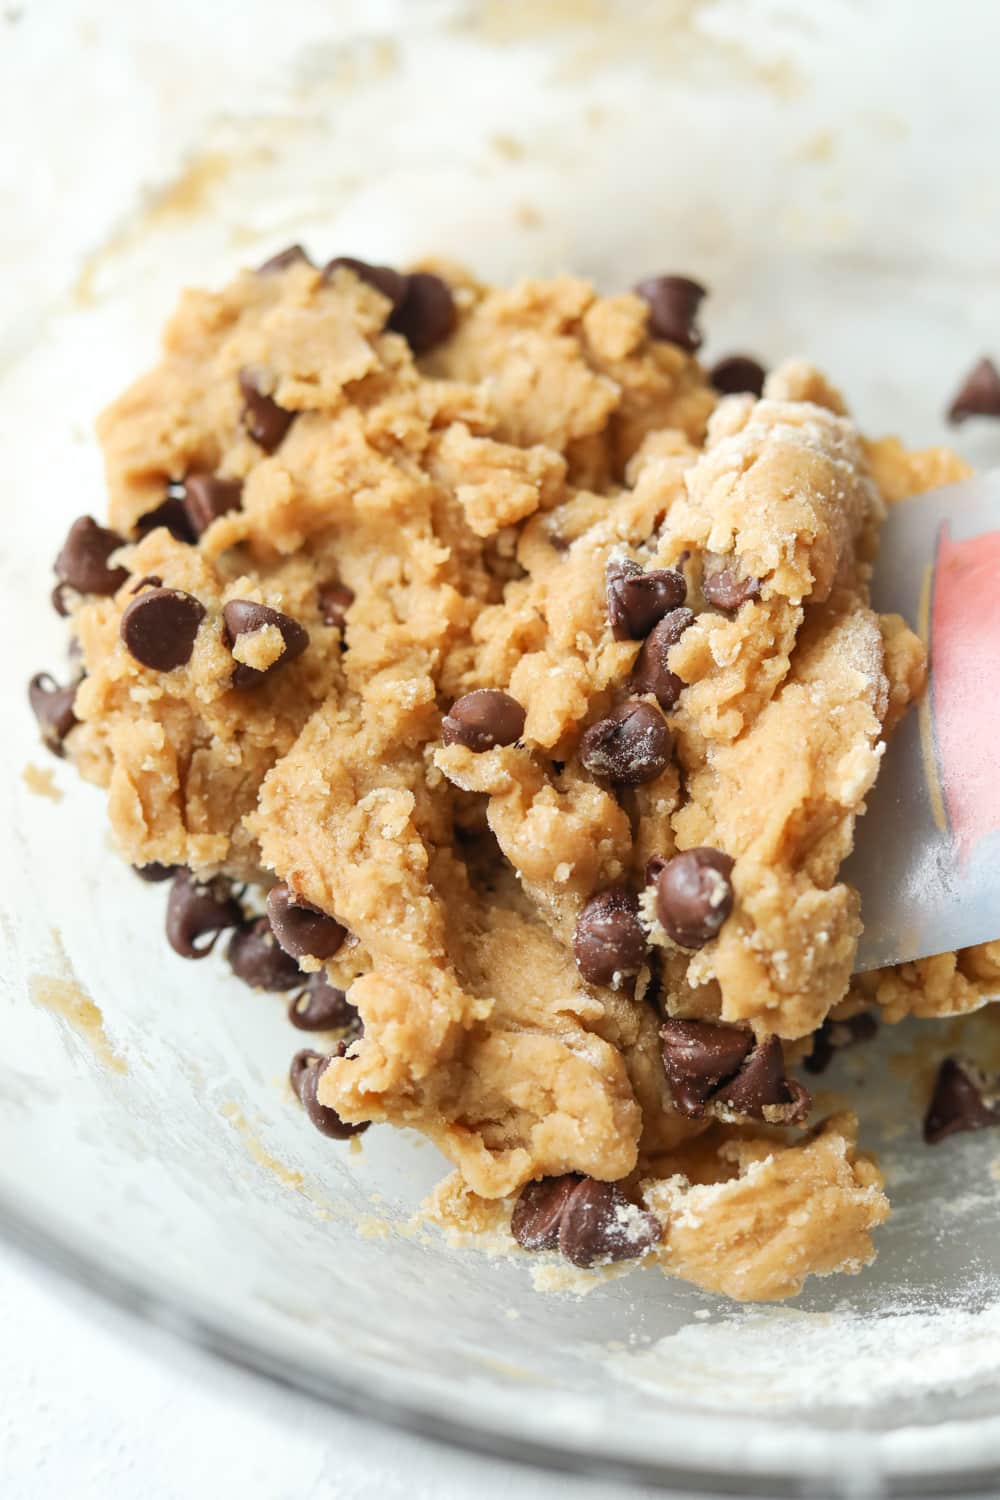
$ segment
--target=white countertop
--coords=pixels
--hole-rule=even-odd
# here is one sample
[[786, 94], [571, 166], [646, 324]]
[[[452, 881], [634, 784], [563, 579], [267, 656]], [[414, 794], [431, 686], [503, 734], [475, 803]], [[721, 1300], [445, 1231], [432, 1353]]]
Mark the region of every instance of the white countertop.
[[630, 1500], [662, 1492], [626, 1488], [607, 1481], [549, 1474], [457, 1451], [332, 1410], [246, 1374], [144, 1326], [5, 1251], [0, 1251], [0, 1324], [3, 1328], [0, 1385], [0, 1466], [3, 1500], [288, 1500], [520, 1500]]

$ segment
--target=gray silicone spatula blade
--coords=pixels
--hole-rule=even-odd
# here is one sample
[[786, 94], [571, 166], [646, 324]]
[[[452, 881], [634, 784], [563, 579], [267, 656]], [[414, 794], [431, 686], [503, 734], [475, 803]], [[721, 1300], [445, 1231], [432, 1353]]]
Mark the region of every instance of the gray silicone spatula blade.
[[891, 736], [866, 815], [857, 824], [855, 848], [841, 876], [860, 890], [864, 925], [856, 966], [859, 972], [1000, 938], [1000, 473], [1000, 469], [892, 506], [883, 529], [872, 597], [878, 610], [899, 612], [921, 635], [929, 650], [930, 680], [926, 696]]

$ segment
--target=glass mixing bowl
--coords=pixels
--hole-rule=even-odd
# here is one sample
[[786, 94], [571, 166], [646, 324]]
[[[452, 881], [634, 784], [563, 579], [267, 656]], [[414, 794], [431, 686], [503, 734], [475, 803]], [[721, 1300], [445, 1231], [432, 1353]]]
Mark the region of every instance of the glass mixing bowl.
[[[162, 10], [65, 0], [9, 25], [1, 60], [4, 108], [30, 146], [14, 164], [1, 258], [4, 308], [0, 406], [5, 434], [3, 831], [0, 1230], [146, 1317], [321, 1397], [472, 1446], [694, 1490], [753, 1494], [991, 1492], [1000, 1469], [1000, 1296], [996, 1140], [986, 1132], [924, 1149], [917, 1128], [931, 1062], [955, 1042], [957, 1022], [896, 1029], [823, 1080], [856, 1096], [887, 1170], [896, 1215], [878, 1234], [879, 1262], [862, 1276], [814, 1282], [793, 1306], [741, 1309], [644, 1271], [602, 1284], [583, 1300], [535, 1291], [530, 1264], [445, 1245], [410, 1216], [444, 1165], [421, 1141], [376, 1128], [353, 1148], [323, 1140], [288, 1102], [284, 1068], [297, 1043], [278, 1000], [246, 991], [218, 960], [185, 964], [162, 940], [163, 888], [141, 886], [108, 847], [100, 797], [37, 746], [22, 684], [38, 668], [59, 670], [64, 635], [47, 605], [51, 556], [70, 519], [104, 505], [92, 423], [97, 409], [153, 357], [158, 328], [182, 282], [214, 282], [297, 237], [316, 251], [399, 261], [438, 251], [495, 278], [572, 267], [611, 289], [659, 268], [690, 272], [710, 285], [707, 352], [808, 353], [843, 385], [867, 430], [936, 442], [949, 391], [1000, 323], [995, 69], [1000, 19], [996, 6], [808, 5], [414, 0], [361, 6], [178, 3]], [[978, 463], [998, 456], [995, 436], [961, 432], [962, 448]], [[969, 1021], [981, 1052], [998, 1040], [988, 1010]]]

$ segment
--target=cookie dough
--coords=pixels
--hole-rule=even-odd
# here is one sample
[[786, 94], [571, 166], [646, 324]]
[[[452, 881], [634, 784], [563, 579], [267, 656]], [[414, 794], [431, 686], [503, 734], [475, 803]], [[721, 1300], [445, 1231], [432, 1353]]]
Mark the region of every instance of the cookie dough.
[[[643, 1254], [667, 1273], [739, 1299], [787, 1297], [807, 1275], [863, 1267], [888, 1208], [874, 1163], [856, 1151], [853, 1118], [808, 1119], [808, 1093], [787, 1073], [828, 1017], [883, 1006], [890, 1018], [960, 1008], [1000, 976], [998, 944], [850, 984], [861, 921], [856, 893], [837, 878], [892, 725], [924, 686], [924, 651], [903, 620], [871, 611], [867, 587], [885, 503], [957, 475], [957, 459], [863, 441], [830, 384], [802, 361], [772, 371], [762, 393], [717, 394], [691, 352], [692, 282], [606, 297], [571, 275], [494, 290], [451, 265], [401, 274], [342, 258], [321, 272], [295, 250], [217, 292], [187, 292], [165, 332], [163, 360], [101, 417], [111, 526], [69, 538], [61, 561], [58, 606], [69, 613], [84, 675], [69, 701], [43, 682], [32, 694], [51, 741], [106, 792], [113, 835], [133, 866], [187, 867], [172, 902], [186, 948], [232, 920], [220, 876], [266, 891], [274, 941], [360, 1018], [333, 1056], [301, 1053], [295, 1084], [315, 1123], [410, 1125], [428, 1135], [457, 1170], [437, 1200], [448, 1223], [505, 1227], [524, 1186], [520, 1240], [588, 1265]], [[277, 989], [288, 966], [266, 962], [267, 919], [255, 916], [252, 970]], [[665, 338], [674, 296], [686, 300], [679, 333]]]

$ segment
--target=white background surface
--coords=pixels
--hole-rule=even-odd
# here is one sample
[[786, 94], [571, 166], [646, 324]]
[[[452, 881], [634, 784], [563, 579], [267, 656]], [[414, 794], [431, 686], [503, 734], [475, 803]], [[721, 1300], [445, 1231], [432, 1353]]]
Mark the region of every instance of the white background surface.
[[617, 1500], [636, 1500], [662, 1492], [544, 1473], [455, 1451], [316, 1405], [149, 1331], [6, 1252], [0, 1252], [0, 1492], [4, 1500], [281, 1500]]

